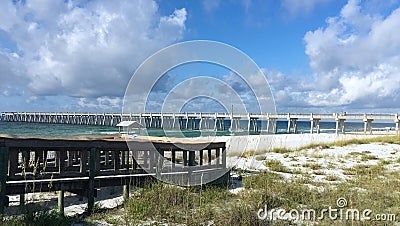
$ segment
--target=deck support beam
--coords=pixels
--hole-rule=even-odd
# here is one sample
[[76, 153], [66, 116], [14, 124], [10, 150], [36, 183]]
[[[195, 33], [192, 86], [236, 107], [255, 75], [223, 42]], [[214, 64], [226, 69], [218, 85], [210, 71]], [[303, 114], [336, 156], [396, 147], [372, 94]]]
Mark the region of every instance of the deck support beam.
[[129, 191], [130, 193], [130, 189], [129, 180], [123, 187], [123, 199], [125, 202], [128, 201], [130, 195]]
[[64, 215], [64, 190], [60, 190], [59, 192], [58, 190], [58, 211], [60, 215]]

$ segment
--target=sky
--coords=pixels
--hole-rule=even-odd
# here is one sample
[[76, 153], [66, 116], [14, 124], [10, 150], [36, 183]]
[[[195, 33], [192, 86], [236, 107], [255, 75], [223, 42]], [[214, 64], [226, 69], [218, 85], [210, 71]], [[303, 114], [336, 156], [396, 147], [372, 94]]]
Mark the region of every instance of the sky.
[[[118, 0], [114, 1], [92, 0], [6, 0], [0, 2], [0, 111], [121, 112], [125, 91], [134, 72], [145, 60], [156, 52], [170, 45], [190, 40], [211, 40], [228, 44], [248, 55], [259, 66], [270, 86], [257, 87], [257, 89], [271, 89], [277, 111], [309, 113], [353, 112], [400, 113], [400, 4], [400, 0], [367, 0], [363, 1], [321, 0], [206, 0], [198, 1], [164, 0]], [[177, 86], [188, 99], [181, 111], [221, 112], [228, 109], [216, 100], [204, 97], [193, 98], [201, 87], [192, 78], [199, 76], [209, 76], [230, 85], [240, 98], [258, 98], [249, 96], [248, 87], [237, 74], [222, 66], [203, 63], [193, 63], [174, 68], [162, 75], [152, 88], [147, 105], [147, 111], [161, 111], [164, 101]], [[220, 91], [221, 98], [229, 98], [229, 92]], [[153, 81], [142, 80], [137, 86]]]

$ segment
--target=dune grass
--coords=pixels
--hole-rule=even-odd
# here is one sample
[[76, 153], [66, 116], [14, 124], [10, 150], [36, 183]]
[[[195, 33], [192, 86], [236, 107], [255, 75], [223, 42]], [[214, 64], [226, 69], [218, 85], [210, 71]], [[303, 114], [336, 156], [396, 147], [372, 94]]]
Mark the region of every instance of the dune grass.
[[268, 160], [264, 162], [265, 166], [269, 168], [272, 171], [287, 173], [291, 173], [292, 172], [289, 168], [285, 166], [278, 160], [271, 159], [273, 160]]
[[[213, 187], [204, 189], [184, 188], [161, 183], [156, 183], [136, 191], [123, 207], [102, 213], [96, 213], [86, 219], [82, 224], [87, 225], [94, 225], [99, 220], [115, 225], [135, 225], [152, 222], [152, 225], [166, 224], [175, 225], [241, 225], [245, 226], [256, 225], [282, 225], [297, 224], [294, 221], [263, 219], [258, 219], [257, 212], [266, 205], [270, 208], [281, 208], [285, 210], [295, 209], [300, 211], [306, 208], [311, 208], [318, 212], [325, 208], [338, 208], [336, 201], [340, 198], [346, 199], [348, 205], [342, 208], [370, 209], [375, 213], [391, 214], [400, 212], [400, 172], [392, 172], [387, 170], [380, 164], [375, 165], [359, 165], [350, 168], [354, 177], [346, 182], [333, 184], [314, 183], [311, 179], [300, 179], [288, 180], [277, 173], [268, 171], [262, 172], [258, 174], [244, 177], [242, 181], [245, 190], [237, 194], [230, 194], [227, 189]], [[39, 212], [28, 217], [13, 221], [3, 220], [0, 225], [45, 225], [49, 222], [61, 225], [72, 225], [70, 220], [62, 218], [54, 212]], [[375, 222], [357, 221], [331, 220], [327, 217], [318, 221], [318, 225], [369, 225]], [[339, 181], [338, 177], [327, 175], [326, 179], [330, 181]], [[316, 189], [308, 185], [314, 184], [322, 189]], [[305, 221], [302, 225], [307, 225], [313, 222]], [[383, 222], [390, 225], [394, 222]], [[30, 224], [25, 222], [35, 222]]]
[[30, 203], [20, 209], [20, 215], [16, 216], [0, 216], [0, 226], [26, 226], [24, 225], [31, 226], [38, 226], [53, 225], [68, 226], [74, 223], [82, 222], [77, 218], [73, 217], [69, 217], [59, 214], [55, 209], [50, 209], [42, 204], [36, 204]]

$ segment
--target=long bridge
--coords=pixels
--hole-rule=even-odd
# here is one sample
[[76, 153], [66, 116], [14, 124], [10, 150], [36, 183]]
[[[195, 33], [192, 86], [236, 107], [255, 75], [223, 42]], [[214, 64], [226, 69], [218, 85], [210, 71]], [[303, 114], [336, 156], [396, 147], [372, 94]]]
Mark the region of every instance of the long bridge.
[[110, 126], [114, 126], [123, 121], [136, 121], [147, 128], [176, 129], [209, 130], [221, 131], [226, 130], [234, 131], [245, 126], [247, 131], [273, 133], [277, 133], [277, 120], [287, 120], [287, 133], [298, 133], [297, 124], [298, 120], [310, 120], [310, 133], [320, 133], [320, 128], [319, 124], [321, 120], [325, 120], [336, 121], [335, 133], [345, 133], [345, 120], [356, 120], [364, 122], [364, 133], [372, 133], [372, 123], [375, 121], [390, 121], [395, 123], [395, 130], [399, 134], [400, 122], [400, 114], [342, 114], [336, 113], [328, 114], [298, 113], [294, 114], [290, 113], [279, 114], [250, 114], [214, 113], [113, 113], [88, 113], [66, 112], [3, 112], [0, 116], [0, 121], [15, 122], [56, 123], [65, 124], [95, 125]]

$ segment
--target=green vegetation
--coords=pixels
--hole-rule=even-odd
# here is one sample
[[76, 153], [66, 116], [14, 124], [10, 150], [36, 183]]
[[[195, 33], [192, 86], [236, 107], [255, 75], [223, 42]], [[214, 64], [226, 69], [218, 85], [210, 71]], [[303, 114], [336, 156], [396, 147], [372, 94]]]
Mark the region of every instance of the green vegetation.
[[339, 177], [335, 175], [327, 175], [325, 178], [325, 180], [330, 181], [340, 181], [341, 180], [340, 177]]
[[287, 173], [292, 173], [292, 171], [281, 163], [279, 160], [268, 160], [264, 162], [265, 166], [269, 168], [272, 171]]
[[259, 155], [255, 156], [255, 159], [259, 161], [261, 161], [265, 160], [267, 156], [265, 155]]
[[284, 148], [280, 147], [281, 148], [273, 148], [271, 151], [271, 152], [285, 154], [283, 153], [288, 153], [293, 152], [293, 150], [288, 148]]
[[[196, 188], [183, 188], [161, 183], [156, 183], [136, 191], [123, 207], [105, 212], [98, 212], [85, 219], [84, 225], [92, 225], [100, 221], [115, 225], [137, 225], [152, 221], [154, 226], [164, 223], [186, 225], [281, 225], [295, 224], [294, 222], [279, 220], [270, 221], [257, 219], [257, 211], [267, 205], [269, 209], [276, 208], [301, 210], [305, 208], [312, 208], [318, 212], [327, 207], [337, 208], [336, 201], [342, 197], [346, 199], [348, 208], [356, 208], [360, 210], [371, 209], [375, 213], [398, 213], [400, 209], [400, 172], [389, 172], [379, 164], [374, 166], [364, 165], [355, 166], [346, 170], [353, 171], [354, 177], [345, 183], [326, 184], [313, 182], [310, 178], [305, 176], [298, 179], [287, 180], [277, 173], [267, 171], [254, 175], [243, 177], [243, 185], [246, 189], [236, 195], [229, 193], [226, 189], [213, 187], [204, 189]], [[36, 209], [19, 220], [4, 220], [0, 225], [45, 225], [49, 222], [61, 225], [69, 225], [77, 219], [70, 219], [63, 217], [52, 211], [41, 212]], [[323, 220], [318, 220], [318, 225], [366, 225], [372, 222], [330, 220], [327, 215]], [[324, 180], [333, 181], [340, 181], [339, 177], [332, 175], [327, 175]], [[323, 189], [315, 189], [307, 185], [313, 185]], [[302, 222], [306, 225], [312, 222]], [[385, 222], [389, 224], [394, 222]]]
[[13, 225], [17, 226], [21, 225], [34, 226], [56, 225], [67, 226], [71, 225], [73, 223], [79, 222], [79, 219], [72, 217], [68, 217], [61, 215], [55, 210], [50, 209], [41, 204], [34, 204], [30, 203], [21, 208], [20, 211], [21, 215], [14, 217], [0, 217], [0, 226], [8, 226]]
[[362, 155], [361, 157], [361, 161], [378, 160], [379, 159], [377, 156], [371, 155]]
[[216, 188], [198, 189], [186, 188], [182, 188], [170, 185], [160, 183], [156, 183], [139, 191], [140, 192], [124, 204], [125, 217], [120, 219], [118, 224], [129, 225], [137, 225], [147, 221], [161, 223], [193, 225], [202, 225], [212, 221], [216, 225], [259, 225], [261, 222], [254, 213], [252, 206], [250, 206], [238, 201], [238, 197], [230, 193], [226, 189]]
[[323, 168], [323, 166], [319, 164], [315, 163], [305, 163], [301, 166], [309, 168], [313, 170], [318, 170]]
[[240, 157], [245, 158], [253, 157], [255, 155], [255, 151], [253, 150], [248, 150], [250, 151], [246, 151], [241, 154]]

